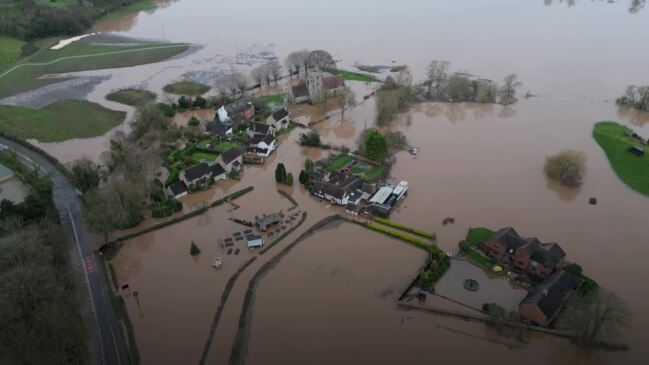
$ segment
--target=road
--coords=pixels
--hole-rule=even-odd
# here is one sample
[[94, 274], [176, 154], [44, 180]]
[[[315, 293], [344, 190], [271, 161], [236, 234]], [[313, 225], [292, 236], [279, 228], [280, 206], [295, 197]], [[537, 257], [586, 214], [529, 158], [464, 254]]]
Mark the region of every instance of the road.
[[[78, 263], [84, 272], [88, 299], [94, 314], [95, 322], [89, 327], [96, 331], [99, 351], [97, 358], [99, 364], [118, 365], [127, 365], [129, 361], [121, 327], [117, 322], [110, 302], [110, 290], [104, 278], [104, 266], [100, 265], [94, 249], [92, 238], [84, 227], [81, 209], [81, 203], [73, 188], [54, 164], [38, 153], [10, 140], [0, 137], [0, 147], [5, 146], [16, 152], [21, 159], [29, 166], [35, 167], [51, 178], [54, 184], [53, 199], [60, 216], [62, 225], [69, 231], [79, 255]], [[70, 257], [70, 261], [76, 261], [74, 257]]]

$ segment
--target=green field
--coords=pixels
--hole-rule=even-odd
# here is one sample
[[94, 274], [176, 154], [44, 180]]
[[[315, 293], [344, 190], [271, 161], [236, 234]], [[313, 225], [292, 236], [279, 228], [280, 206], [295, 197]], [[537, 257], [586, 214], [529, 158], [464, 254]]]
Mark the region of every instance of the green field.
[[354, 81], [373, 82], [377, 82], [379, 81], [375, 76], [361, 73], [336, 69], [326, 69], [323, 71], [336, 75], [341, 76], [345, 80]]
[[344, 155], [334, 161], [326, 167], [326, 170], [330, 172], [342, 169], [345, 166], [353, 161], [352, 157], [348, 155]]
[[65, 80], [60, 78], [39, 78], [45, 75], [50, 74], [134, 66], [162, 61], [183, 52], [188, 48], [188, 44], [171, 44], [153, 43], [133, 45], [96, 45], [79, 42], [75, 42], [58, 51], [47, 49], [38, 52], [32, 56], [28, 63], [21, 64], [4, 74], [0, 74], [0, 98], [39, 88], [51, 84]]
[[593, 136], [599, 145], [604, 150], [609, 161], [614, 171], [621, 180], [630, 187], [644, 195], [649, 196], [649, 152], [641, 157], [633, 154], [627, 150], [633, 146], [637, 146], [647, 150], [645, 146], [641, 145], [639, 140], [625, 135], [625, 133], [631, 131], [628, 127], [612, 122], [600, 122], [595, 124], [593, 132]]
[[142, 0], [120, 8], [116, 10], [112, 11], [101, 17], [96, 21], [102, 22], [100, 21], [113, 20], [123, 16], [132, 13], [144, 10], [148, 10], [156, 8], [158, 6], [151, 0]]
[[469, 229], [466, 240], [470, 242], [474, 245], [481, 243], [483, 243], [492, 236], [495, 232], [492, 230], [485, 228], [477, 227], [479, 228], [473, 228]]
[[6, 36], [0, 35], [0, 70], [4, 69], [9, 65], [15, 62], [20, 58], [21, 54], [21, 47], [26, 43], [15, 38]]
[[56, 142], [76, 138], [86, 138], [99, 136], [104, 134], [124, 121], [125, 113], [104, 108], [98, 104], [77, 100], [64, 100], [49, 105], [40, 109], [33, 109], [21, 107], [0, 105], [0, 131], [11, 134], [24, 139], [34, 138], [42, 142]]
[[132, 106], [140, 106], [155, 100], [156, 98], [156, 94], [150, 91], [142, 89], [132, 88], [128, 88], [115, 91], [107, 95], [106, 99], [120, 103]]
[[279, 94], [274, 94], [276, 95], [265, 95], [261, 96], [258, 98], [260, 102], [264, 103], [269, 110], [275, 109], [274, 108], [274, 107], [283, 105], [285, 101], [283, 96]]
[[211, 88], [210, 86], [198, 83], [191, 81], [182, 81], [166, 85], [163, 89], [165, 92], [173, 94], [180, 95], [194, 96], [201, 95], [209, 91]]

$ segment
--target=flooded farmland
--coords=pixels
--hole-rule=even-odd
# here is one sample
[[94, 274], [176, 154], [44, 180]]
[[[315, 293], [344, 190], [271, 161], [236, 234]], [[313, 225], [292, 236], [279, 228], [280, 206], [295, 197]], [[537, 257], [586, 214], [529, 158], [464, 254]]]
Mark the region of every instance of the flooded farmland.
[[[459, 364], [503, 360], [513, 363], [544, 364], [644, 364], [649, 356], [645, 336], [649, 328], [649, 296], [637, 285], [649, 250], [645, 236], [649, 213], [649, 199], [629, 189], [618, 179], [591, 135], [594, 122], [604, 120], [620, 121], [649, 137], [649, 116], [616, 107], [614, 101], [629, 84], [649, 84], [649, 53], [645, 48], [649, 26], [649, 9], [630, 9], [633, 1], [545, 1], [541, 0], [411, 1], [407, 5], [372, 1], [238, 1], [225, 5], [209, 0], [164, 1], [165, 7], [96, 25], [96, 29], [132, 37], [196, 43], [203, 47], [187, 55], [159, 63], [120, 69], [83, 72], [86, 76], [109, 76], [88, 93], [88, 99], [114, 109], [127, 110], [103, 99], [111, 90], [138, 85], [159, 93], [167, 83], [187, 77], [217, 87], [224, 74], [237, 70], [246, 71], [272, 53], [282, 60], [289, 52], [304, 48], [329, 50], [343, 68], [352, 69], [355, 64], [408, 64], [416, 79], [423, 79], [428, 61], [446, 58], [454, 71], [466, 71], [495, 80], [514, 72], [523, 83], [517, 105], [423, 103], [415, 106], [387, 128], [404, 132], [410, 144], [421, 149], [416, 158], [405, 152], [397, 153], [391, 176], [409, 181], [409, 196], [390, 218], [417, 228], [437, 231], [439, 247], [453, 253], [469, 227], [514, 227], [523, 235], [560, 243], [569, 256], [604, 287], [614, 290], [627, 302], [633, 314], [633, 327], [623, 336], [631, 351], [616, 353], [583, 351], [558, 338], [534, 334], [528, 344], [510, 343], [484, 324], [462, 321], [418, 311], [399, 310], [394, 302], [397, 290], [407, 284], [425, 258], [417, 249], [350, 225], [327, 229], [305, 240], [262, 279], [254, 300], [247, 363], [376, 363], [448, 361]], [[182, 198], [186, 211], [250, 185], [256, 189], [235, 201], [240, 209], [225, 205], [173, 226], [129, 240], [113, 261], [118, 281], [139, 292], [139, 305], [132, 295], [125, 298], [143, 364], [198, 363], [227, 280], [247, 258], [257, 254], [242, 246], [238, 256], [224, 254], [216, 240], [239, 227], [227, 218], [251, 219], [256, 215], [290, 208], [290, 203], [277, 192], [273, 171], [280, 161], [296, 176], [307, 157], [318, 160], [329, 152], [297, 145], [299, 129], [280, 139], [280, 147], [264, 166], [246, 166], [240, 181], [219, 182], [214, 189]], [[298, 185], [288, 189], [309, 217], [301, 227], [245, 270], [235, 284], [209, 350], [206, 364], [226, 364], [237, 327], [245, 290], [262, 263], [320, 219], [342, 211], [315, 201]], [[336, 109], [296, 108], [293, 113], [306, 123], [330, 117], [314, 126], [328, 144], [354, 147], [359, 134], [374, 123], [374, 100], [370, 99], [340, 116]], [[587, 155], [585, 183], [577, 190], [567, 191], [548, 182], [541, 172], [546, 156], [567, 148], [581, 150]], [[37, 145], [66, 162], [86, 155], [96, 160], [108, 144], [109, 136]], [[351, 83], [360, 101], [372, 88], [362, 83]], [[189, 244], [193, 239], [203, 251], [197, 260], [189, 256]], [[220, 272], [209, 265], [216, 255], [225, 257]], [[441, 226], [444, 217], [455, 217], [455, 225]], [[597, 206], [587, 205], [590, 197], [598, 197]], [[277, 23], [277, 13], [291, 21]], [[536, 97], [522, 98], [528, 91]]]

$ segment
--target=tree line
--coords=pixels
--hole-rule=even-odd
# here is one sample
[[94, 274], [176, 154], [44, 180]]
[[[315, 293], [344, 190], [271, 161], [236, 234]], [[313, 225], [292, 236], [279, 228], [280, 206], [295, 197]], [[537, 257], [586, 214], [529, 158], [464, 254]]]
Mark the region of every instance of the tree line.
[[113, 10], [129, 5], [138, 0], [84, 0], [70, 1], [63, 5], [54, 4], [58, 1], [49, 1], [27, 0], [1, 0], [0, 9], [4, 14], [0, 18], [0, 33], [10, 35], [22, 39], [28, 40], [59, 35], [75, 35], [90, 27], [95, 19]]
[[638, 110], [642, 111], [647, 112], [649, 111], [649, 85], [642, 86], [628, 85], [625, 91], [625, 94], [615, 100], [617, 104], [629, 107]]

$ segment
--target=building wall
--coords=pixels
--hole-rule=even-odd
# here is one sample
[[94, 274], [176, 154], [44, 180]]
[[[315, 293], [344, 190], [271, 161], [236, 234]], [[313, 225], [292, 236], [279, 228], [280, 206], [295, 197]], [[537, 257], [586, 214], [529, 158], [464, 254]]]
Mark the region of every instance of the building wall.
[[519, 313], [523, 318], [533, 322], [541, 326], [548, 326], [548, 320], [538, 306], [534, 304], [522, 303], [519, 307]]

